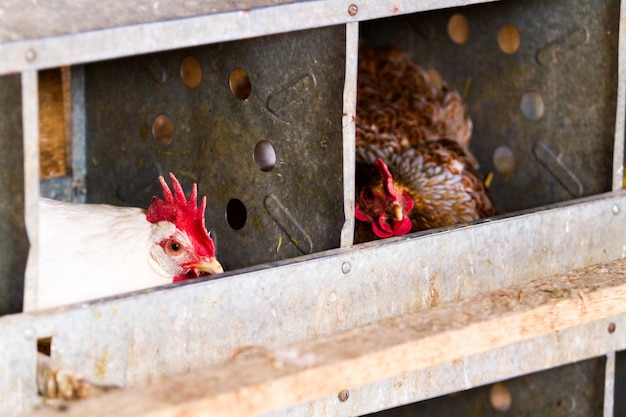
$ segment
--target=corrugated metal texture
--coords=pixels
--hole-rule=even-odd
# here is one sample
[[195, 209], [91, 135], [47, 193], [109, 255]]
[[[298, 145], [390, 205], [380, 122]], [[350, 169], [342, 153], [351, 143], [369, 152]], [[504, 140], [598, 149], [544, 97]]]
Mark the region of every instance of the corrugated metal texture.
[[0, 248], [0, 309], [0, 315], [19, 312], [22, 308], [23, 290], [23, 279], [29, 246], [24, 225], [24, 180], [21, 113], [22, 105], [20, 76], [0, 76], [0, 146], [2, 150], [0, 154], [0, 203]]
[[[375, 44], [390, 43], [408, 52], [414, 60], [426, 69], [433, 68], [448, 82], [466, 96], [469, 111], [474, 123], [474, 131], [470, 148], [480, 161], [482, 174], [495, 173], [489, 189], [500, 214], [611, 190], [618, 86], [618, 44], [620, 9], [619, 1], [558, 1], [497, 2], [457, 9], [423, 13], [363, 23], [361, 32], [364, 38]], [[448, 24], [454, 14], [463, 16], [467, 23], [467, 38], [460, 44], [454, 42], [449, 35]], [[518, 50], [513, 43], [499, 45], [499, 31], [519, 34]], [[510, 170], [504, 162], [503, 154], [513, 158], [514, 168]]]
[[[343, 224], [342, 113], [342, 93], [345, 63], [345, 27], [339, 26], [209, 46], [88, 65], [85, 70], [87, 153], [87, 201], [148, 207], [153, 195], [162, 195], [156, 177], [172, 171], [189, 191], [193, 182], [199, 183], [199, 192], [208, 196], [207, 227], [213, 231], [218, 249], [218, 257], [227, 270], [311, 253], [338, 247]], [[199, 64], [202, 78], [196, 87], [187, 87], [181, 76], [181, 63], [190, 56]], [[159, 142], [154, 133], [157, 117], [165, 117], [173, 130], [170, 144]], [[237, 92], [235, 70], [246, 71], [249, 83], [245, 91]], [[246, 99], [238, 99], [234, 94], [249, 93]], [[270, 164], [274, 152], [275, 165]]]

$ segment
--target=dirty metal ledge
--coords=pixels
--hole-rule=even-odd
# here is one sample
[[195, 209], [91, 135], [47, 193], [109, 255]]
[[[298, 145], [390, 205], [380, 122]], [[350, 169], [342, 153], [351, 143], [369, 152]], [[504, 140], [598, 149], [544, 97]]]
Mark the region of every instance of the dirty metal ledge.
[[[418, 2], [412, 0], [388, 1], [365, 0], [360, 2], [328, 0], [309, 1], [246, 9], [229, 10], [218, 13], [207, 14], [201, 3], [196, 4], [197, 10], [180, 11], [173, 0], [161, 1], [159, 7], [172, 10], [169, 15], [158, 16], [158, 22], [151, 10], [146, 10], [131, 22], [122, 19], [117, 8], [110, 9], [119, 13], [112, 17], [106, 7], [99, 13], [85, 13], [84, 23], [71, 22], [76, 26], [72, 33], [68, 33], [67, 25], [55, 27], [48, 24], [48, 13], [34, 13], [30, 8], [0, 7], [0, 15], [3, 21], [24, 22], [21, 26], [42, 28], [36, 33], [10, 33], [0, 37], [0, 75], [19, 72], [30, 69], [42, 69], [70, 65], [167, 50], [340, 24], [437, 9], [483, 3], [478, 0], [437, 0]], [[69, 15], [81, 16], [74, 8], [109, 4], [83, 1], [77, 6], [58, 0], [58, 9], [70, 8]], [[45, 7], [54, 7], [53, 1]], [[260, 2], [264, 6], [273, 2]], [[59, 26], [64, 19], [57, 19]], [[250, 1], [252, 7], [258, 2]], [[132, 12], [136, 15], [134, 5]], [[221, 7], [215, 10], [225, 10]]]
[[[328, 416], [347, 417], [363, 415], [454, 393], [576, 362], [605, 355], [610, 356], [616, 350], [623, 350], [626, 346], [626, 331], [609, 333], [609, 328], [626, 329], [626, 314], [622, 314], [520, 342], [431, 367], [421, 371], [411, 372], [356, 388], [345, 387], [349, 390], [349, 400], [343, 403], [339, 403], [337, 393], [312, 401], [306, 402], [284, 410], [264, 414], [263, 417], [297, 417]], [[612, 398], [605, 393], [605, 417], [612, 417]], [[606, 411], [606, 406], [611, 406], [610, 411]]]
[[540, 210], [448, 229], [338, 249], [296, 259], [223, 274], [223, 278], [210, 281], [185, 283], [58, 309], [0, 317], [0, 379], [0, 397], [7, 399], [0, 404], [0, 415], [18, 415], [15, 410], [28, 410], [38, 403], [35, 385], [36, 340], [52, 337], [52, 358], [65, 366], [79, 370], [89, 379], [100, 383], [127, 386], [144, 383], [155, 378], [189, 371], [199, 364], [208, 365], [223, 361], [241, 346], [258, 344], [283, 345], [334, 333], [493, 290], [581, 267], [624, 257], [626, 250], [626, 192], [619, 191], [544, 208]]
[[[114, 413], [120, 416], [184, 415], [189, 416], [254, 416], [364, 384], [377, 382], [381, 378], [400, 377], [409, 372], [425, 371], [434, 366], [447, 364], [519, 342], [559, 333], [586, 324], [615, 319], [626, 312], [626, 260], [621, 259], [535, 280], [526, 284], [508, 287], [473, 297], [458, 303], [449, 303], [430, 310], [401, 316], [316, 339], [285, 346], [257, 346], [246, 354], [232, 356], [230, 361], [208, 368], [200, 366], [189, 373], [158, 380], [147, 386], [112, 393], [72, 405], [62, 414], [68, 416], [107, 416]], [[594, 340], [605, 349], [624, 349], [624, 332], [612, 320]], [[555, 351], [571, 350], [571, 346], [556, 344], [539, 356], [548, 357]], [[421, 392], [430, 389], [432, 384], [426, 383]], [[547, 362], [539, 357], [530, 363]], [[41, 417], [59, 414], [44, 412]]]

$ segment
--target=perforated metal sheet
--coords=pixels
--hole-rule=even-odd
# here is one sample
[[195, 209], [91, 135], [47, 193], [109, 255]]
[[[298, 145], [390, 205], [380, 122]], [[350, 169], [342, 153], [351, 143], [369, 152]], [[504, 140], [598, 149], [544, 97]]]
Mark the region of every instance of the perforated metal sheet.
[[[465, 96], [475, 126], [470, 148], [480, 161], [482, 175], [494, 174], [490, 189], [499, 212], [510, 212], [610, 190], [617, 95], [619, 1], [546, 1], [533, 0], [521, 2], [506, 1], [418, 14], [362, 23], [362, 36], [374, 44], [391, 43], [408, 52], [414, 60], [426, 69], [432, 68]], [[508, 55], [499, 46], [498, 35], [503, 25], [514, 25], [520, 36], [519, 49]], [[468, 30], [467, 40], [461, 44], [454, 43], [448, 33], [448, 21], [455, 12], [467, 18]], [[495, 150], [504, 146], [513, 153], [515, 167], [511, 172], [498, 170], [494, 163]]]
[[[345, 61], [345, 27], [332, 27], [236, 42], [87, 65], [85, 71], [87, 146], [87, 201], [148, 207], [152, 195], [162, 195], [156, 177], [172, 170], [187, 189], [198, 181], [200, 193], [208, 195], [207, 224], [216, 237], [219, 258], [227, 270], [338, 247], [343, 223], [342, 101]], [[276, 166], [267, 173], [259, 169], [252, 154], [260, 141], [269, 141], [276, 154]], [[252, 93], [244, 100], [237, 99], [229, 86], [230, 73], [237, 68], [245, 70], [249, 77]], [[198, 60], [202, 73], [200, 84], [194, 88], [186, 86], [181, 78], [181, 62], [190, 55]], [[173, 123], [173, 140], [170, 145], [162, 145], [153, 137], [153, 121], [163, 114]]]

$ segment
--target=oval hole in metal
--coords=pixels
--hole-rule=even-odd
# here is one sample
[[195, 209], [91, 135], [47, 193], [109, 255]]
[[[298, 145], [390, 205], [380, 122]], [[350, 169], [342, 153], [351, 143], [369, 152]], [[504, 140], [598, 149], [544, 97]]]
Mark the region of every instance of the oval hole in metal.
[[227, 203], [226, 212], [226, 219], [230, 227], [235, 230], [239, 230], [243, 228], [246, 222], [247, 218], [247, 210], [245, 206], [241, 200], [234, 198]]
[[152, 134], [156, 141], [160, 144], [164, 146], [170, 145], [173, 140], [174, 134], [174, 128], [173, 124], [171, 120], [168, 116], [162, 114], [156, 117], [153, 122], [152, 127]]
[[231, 91], [236, 98], [240, 100], [246, 100], [250, 95], [252, 90], [250, 78], [245, 70], [241, 68], [235, 68], [231, 73], [229, 77], [229, 84]]
[[185, 85], [191, 88], [197, 87], [200, 83], [202, 79], [202, 70], [201, 66], [199, 62], [196, 58], [192, 56], [188, 56], [182, 61], [181, 65], [180, 74], [183, 81]]
[[254, 150], [253, 157], [255, 163], [260, 170], [264, 172], [268, 172], [272, 170], [276, 164], [276, 154], [274, 148], [270, 142], [266, 140], [260, 140], [256, 145]]

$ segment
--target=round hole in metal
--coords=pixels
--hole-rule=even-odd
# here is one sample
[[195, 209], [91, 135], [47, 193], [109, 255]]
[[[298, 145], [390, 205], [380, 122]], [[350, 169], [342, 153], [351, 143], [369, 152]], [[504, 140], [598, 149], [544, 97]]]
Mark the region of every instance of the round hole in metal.
[[512, 404], [512, 396], [510, 391], [507, 386], [503, 383], [495, 383], [491, 388], [489, 392], [489, 400], [491, 405], [493, 409], [499, 412], [503, 413], [509, 410]]
[[227, 203], [226, 212], [226, 218], [227, 222], [231, 228], [235, 230], [239, 230], [243, 228], [246, 222], [247, 218], [247, 210], [245, 206], [241, 200], [234, 198]]
[[266, 140], [260, 140], [256, 145], [254, 150], [253, 157], [255, 163], [260, 170], [264, 172], [268, 172], [272, 170], [276, 163], [276, 154], [274, 148], [270, 142]]
[[202, 70], [201, 66], [199, 62], [196, 58], [192, 56], [188, 56], [182, 61], [180, 70], [180, 74], [183, 81], [185, 85], [191, 88], [197, 87], [200, 83], [202, 79]]
[[522, 97], [520, 103], [520, 109], [525, 117], [529, 120], [534, 121], [539, 120], [543, 116], [545, 109], [544, 101], [540, 93], [534, 92], [526, 92]]
[[512, 174], [515, 169], [515, 156], [512, 150], [507, 145], [502, 145], [497, 147], [495, 151], [493, 151], [493, 164], [498, 172], [502, 175], [507, 176]]
[[155, 118], [152, 124], [152, 134], [155, 140], [160, 144], [164, 146], [170, 145], [173, 140], [174, 134], [174, 126], [171, 120], [168, 116], [161, 114]]
[[468, 40], [469, 34], [469, 24], [467, 18], [463, 15], [459, 13], [455, 13], [449, 18], [447, 26], [447, 31], [450, 38], [454, 43], [459, 44], [464, 44]]
[[510, 24], [504, 24], [498, 32], [498, 44], [500, 48], [504, 53], [509, 54], [514, 54], [519, 49], [520, 45], [520, 34], [518, 30], [514, 25]]
[[250, 96], [252, 89], [251, 82], [247, 72], [241, 68], [235, 68], [231, 73], [229, 77], [229, 84], [231, 91], [236, 98], [240, 100], [245, 100]]
[[515, 156], [513, 152], [509, 147], [505, 145], [501, 145], [494, 150], [493, 157], [493, 163], [496, 169], [500, 174], [505, 176], [510, 175], [514, 171], [515, 167]]

